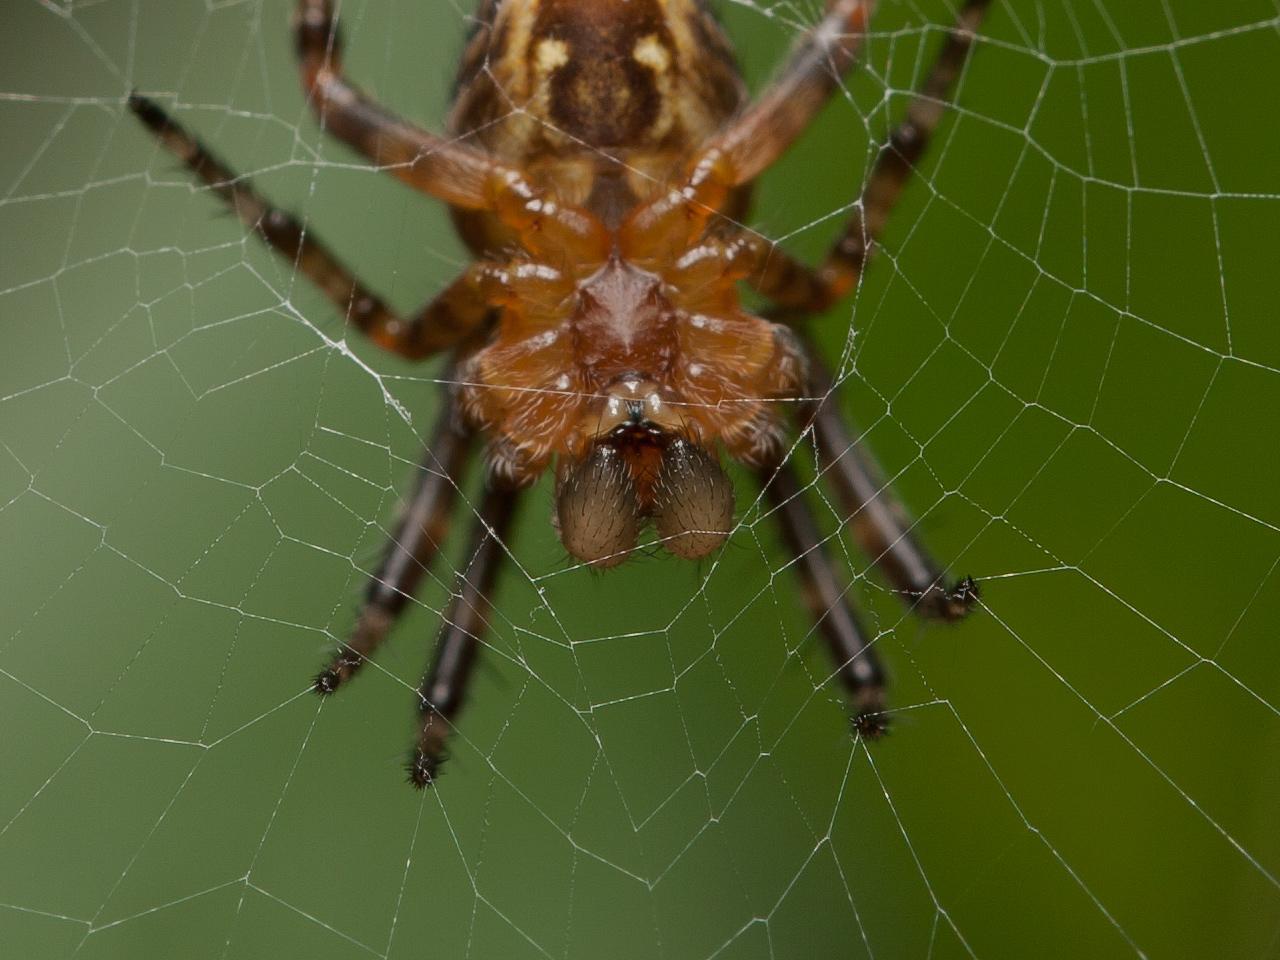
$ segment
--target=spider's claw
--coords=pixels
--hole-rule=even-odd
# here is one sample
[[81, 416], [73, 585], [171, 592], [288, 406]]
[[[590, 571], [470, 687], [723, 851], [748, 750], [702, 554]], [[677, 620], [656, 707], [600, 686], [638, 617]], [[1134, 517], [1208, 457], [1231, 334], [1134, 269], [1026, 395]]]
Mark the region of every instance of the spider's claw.
[[127, 100], [128, 107], [148, 128], [157, 133], [165, 130], [171, 125], [168, 116], [156, 102], [136, 91], [131, 91]]
[[890, 731], [890, 719], [889, 714], [879, 710], [867, 709], [856, 714], [851, 721], [851, 727], [854, 733], [862, 739], [869, 741], [875, 741], [884, 737]]
[[946, 593], [944, 605], [944, 618], [950, 621], [957, 621], [968, 615], [977, 604], [981, 596], [979, 586], [972, 576], [965, 576]]
[[416, 789], [425, 789], [433, 785], [447, 756], [430, 754], [420, 749], [415, 749], [411, 755], [407, 768], [407, 779]]
[[313, 688], [316, 693], [322, 696], [326, 696], [336, 691], [340, 685], [341, 681], [338, 671], [331, 669], [326, 669], [317, 674], [314, 680]]
[[366, 661], [364, 656], [344, 645], [334, 656], [327, 667], [314, 677], [313, 688], [320, 696], [327, 696], [337, 691], [340, 687], [353, 678]]
[[973, 610], [980, 598], [980, 588], [972, 576], [966, 576], [948, 588], [937, 582], [925, 592], [918, 609], [923, 616], [952, 623], [962, 620]]

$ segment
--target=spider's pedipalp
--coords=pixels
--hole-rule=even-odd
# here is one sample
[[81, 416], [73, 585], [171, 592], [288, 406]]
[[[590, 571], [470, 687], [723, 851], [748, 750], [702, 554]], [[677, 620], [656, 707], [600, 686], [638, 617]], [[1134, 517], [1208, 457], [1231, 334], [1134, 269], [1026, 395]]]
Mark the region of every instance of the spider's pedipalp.
[[567, 551], [576, 558], [599, 568], [611, 567], [625, 560], [636, 542], [640, 528], [641, 512], [630, 468], [617, 448], [607, 442], [594, 445], [588, 456], [565, 473], [557, 491], [557, 520], [561, 540]]
[[716, 458], [698, 446], [679, 437], [669, 443], [663, 455], [654, 498], [654, 524], [666, 550], [685, 559], [697, 559], [707, 556], [724, 542], [733, 526], [734, 496], [732, 484]]

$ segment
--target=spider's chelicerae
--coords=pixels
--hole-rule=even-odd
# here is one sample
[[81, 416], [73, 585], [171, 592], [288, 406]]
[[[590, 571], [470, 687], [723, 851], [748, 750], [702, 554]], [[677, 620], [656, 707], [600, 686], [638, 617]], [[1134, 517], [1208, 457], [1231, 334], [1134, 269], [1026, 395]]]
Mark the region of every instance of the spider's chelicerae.
[[[460, 68], [447, 139], [428, 133], [377, 105], [342, 75], [340, 39], [329, 0], [299, 0], [295, 28], [303, 86], [324, 128], [402, 181], [447, 203], [476, 262], [419, 313], [399, 317], [290, 216], [272, 207], [151, 101], [135, 95], [129, 105], [150, 130], [271, 246], [319, 286], [355, 327], [387, 350], [415, 360], [447, 352], [449, 389], [417, 483], [350, 635], [314, 685], [328, 695], [353, 676], [383, 641], [438, 551], [475, 438], [483, 435], [490, 482], [470, 532], [469, 562], [448, 611], [420, 696], [421, 724], [409, 768], [411, 782], [424, 787], [435, 780], [486, 623], [487, 602], [520, 493], [551, 467], [556, 485], [554, 523], [570, 555], [601, 569], [624, 561], [648, 521], [667, 550], [693, 560], [717, 550], [733, 526], [734, 496], [719, 451], [753, 468], [769, 496], [808, 603], [854, 709], [854, 728], [865, 737], [884, 732], [884, 675], [786, 458], [784, 415], [813, 433], [824, 471], [862, 547], [917, 613], [954, 622], [978, 599], [972, 579], [947, 584], [828, 397], [833, 380], [809, 346], [801, 323], [851, 291], [911, 170], [931, 137], [989, 1], [966, 0], [909, 112], [879, 153], [850, 221], [820, 267], [809, 269], [741, 227], [752, 183], [806, 128], [858, 56], [874, 0], [830, 0], [825, 17], [801, 38], [774, 83], [750, 102], [730, 47], [704, 0], [482, 0]], [[747, 283], [773, 304], [772, 321], [748, 314], [739, 304], [738, 283]]]

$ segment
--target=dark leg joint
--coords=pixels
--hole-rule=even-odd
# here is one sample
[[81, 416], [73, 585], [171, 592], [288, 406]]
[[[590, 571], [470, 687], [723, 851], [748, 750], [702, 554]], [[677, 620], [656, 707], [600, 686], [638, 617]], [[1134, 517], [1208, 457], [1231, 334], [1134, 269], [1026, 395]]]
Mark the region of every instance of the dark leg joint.
[[329, 49], [331, 45], [335, 51], [341, 48], [340, 38], [333, 22], [332, 13], [327, 2], [320, 0], [305, 0], [299, 6], [295, 18], [295, 34], [296, 52], [301, 59], [311, 56], [322, 57]]
[[889, 147], [900, 159], [905, 166], [914, 166], [922, 154], [926, 139], [923, 133], [917, 125], [911, 118], [907, 118], [891, 133]]
[[275, 248], [286, 258], [296, 258], [303, 245], [303, 231], [301, 225], [288, 213], [272, 208], [256, 223], [255, 228], [267, 243]]

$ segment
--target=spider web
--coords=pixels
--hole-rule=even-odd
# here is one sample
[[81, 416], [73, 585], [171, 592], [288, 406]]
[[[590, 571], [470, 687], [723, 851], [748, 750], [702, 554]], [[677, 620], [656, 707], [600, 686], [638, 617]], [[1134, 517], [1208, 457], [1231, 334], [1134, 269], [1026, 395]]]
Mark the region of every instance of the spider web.
[[[511, 542], [481, 668], [439, 789], [418, 794], [400, 784], [416, 684], [464, 556], [457, 536], [378, 660], [341, 696], [320, 702], [307, 680], [348, 628], [438, 405], [438, 364], [405, 365], [345, 332], [337, 312], [198, 189], [122, 110], [131, 87], [153, 92], [277, 204], [296, 213], [392, 302], [407, 309], [439, 291], [467, 260], [442, 211], [320, 136], [296, 88], [284, 0], [21, 0], [5, 9], [0, 168], [0, 538], [6, 563], [0, 587], [0, 942], [12, 957], [732, 957], [1280, 957], [1280, 674], [1274, 627], [1280, 614], [1280, 334], [1276, 333], [1280, 143], [1270, 104], [1280, 79], [1280, 8], [1273, 0], [996, 2], [958, 96], [854, 301], [813, 328], [839, 372], [840, 396], [939, 559], [982, 582], [982, 606], [960, 627], [921, 626], [849, 544], [847, 515], [825, 495], [804, 442], [792, 452], [892, 679], [895, 734], [872, 747], [848, 736], [845, 709], [764, 506], [739, 475], [739, 525], [723, 554], [698, 567], [652, 552], [603, 577], [567, 562], [550, 528], [547, 486], [529, 497]], [[823, 253], [953, 16], [946, 2], [883, 0], [863, 64], [806, 139], [764, 178], [750, 226], [810, 261]], [[349, 72], [391, 106], [437, 129], [471, 6], [462, 1], [343, 3]], [[722, 9], [755, 86], [821, 9], [817, 1], [736, 0]], [[479, 502], [476, 470], [463, 488], [458, 533]]]

